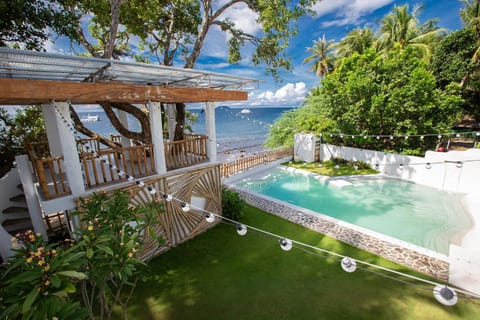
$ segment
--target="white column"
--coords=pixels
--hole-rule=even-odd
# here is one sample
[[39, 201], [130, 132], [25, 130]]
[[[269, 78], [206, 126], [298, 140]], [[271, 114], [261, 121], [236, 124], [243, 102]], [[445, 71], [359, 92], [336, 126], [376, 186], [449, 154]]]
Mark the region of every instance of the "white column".
[[205, 111], [206, 133], [208, 137], [208, 145], [207, 143], [208, 154], [210, 162], [213, 162], [217, 160], [217, 144], [216, 140], [215, 117], [215, 107], [216, 107], [214, 102], [207, 102], [206, 104]]
[[72, 195], [77, 196], [82, 195], [85, 191], [80, 161], [78, 154], [77, 145], [74, 134], [70, 131], [70, 126], [67, 126], [67, 123], [73, 125], [69, 111], [69, 107], [67, 102], [52, 102], [57, 108], [59, 113], [56, 117], [56, 125], [59, 135], [60, 144], [64, 161], [65, 171]]
[[176, 105], [174, 104], [167, 104], [166, 107], [166, 114], [168, 125], [168, 138], [170, 141], [174, 141], [175, 129], [176, 125], [176, 121], [175, 119], [176, 115], [175, 110], [176, 112]]
[[38, 197], [36, 193], [33, 179], [29, 164], [29, 160], [27, 155], [16, 156], [17, 169], [19, 173], [20, 180], [22, 184], [27, 206], [35, 233], [41, 233], [47, 240], [47, 234]]
[[[127, 114], [125, 111], [119, 110], [118, 113], [118, 118], [121, 124], [127, 129], [129, 128], [128, 123], [128, 119]], [[121, 143], [122, 147], [130, 147], [131, 145], [130, 139], [122, 135], [121, 138]]]
[[60, 137], [56, 123], [57, 120], [55, 110], [51, 104], [42, 104], [41, 108], [45, 123], [46, 132], [49, 145], [49, 149], [52, 156], [55, 157], [61, 156], [62, 152], [61, 150]]
[[158, 174], [162, 174], [166, 173], [166, 166], [164, 146], [163, 137], [163, 128], [161, 118], [161, 108], [159, 102], [150, 102], [149, 100], [148, 104], [150, 125], [151, 129], [152, 140], [154, 155], [156, 171]]

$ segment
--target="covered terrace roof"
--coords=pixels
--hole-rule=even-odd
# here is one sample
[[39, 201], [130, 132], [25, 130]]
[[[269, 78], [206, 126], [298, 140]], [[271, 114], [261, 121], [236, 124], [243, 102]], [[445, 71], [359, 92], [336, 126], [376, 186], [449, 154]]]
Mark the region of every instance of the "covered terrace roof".
[[29, 104], [44, 103], [53, 100], [61, 101], [68, 100], [74, 103], [95, 103], [101, 101], [140, 103], [150, 100], [169, 103], [243, 100], [247, 100], [248, 94], [241, 90], [258, 82], [258, 80], [226, 74], [189, 69], [168, 67], [159, 65], [65, 55], [40, 52], [18, 50], [7, 48], [0, 48], [0, 104]]

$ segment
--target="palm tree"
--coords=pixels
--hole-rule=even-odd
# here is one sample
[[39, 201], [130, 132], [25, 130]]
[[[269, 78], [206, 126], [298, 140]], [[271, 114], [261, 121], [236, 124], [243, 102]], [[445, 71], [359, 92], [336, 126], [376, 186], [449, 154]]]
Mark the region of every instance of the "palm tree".
[[312, 47], [307, 48], [307, 51], [310, 52], [310, 56], [306, 57], [302, 63], [309, 63], [313, 61], [311, 68], [312, 71], [316, 73], [317, 76], [322, 77], [329, 73], [329, 72], [333, 71], [333, 65], [334, 59], [333, 55], [334, 49], [334, 42], [330, 40], [328, 41], [326, 40], [325, 33], [322, 38], [318, 40], [315, 40]]
[[377, 50], [379, 47], [379, 42], [375, 35], [373, 30], [368, 27], [363, 28], [357, 28], [349, 32], [340, 42], [335, 45], [336, 51], [336, 58], [339, 59], [351, 56], [354, 53], [362, 54], [369, 48], [374, 48]]
[[397, 45], [402, 47], [411, 46], [416, 48], [421, 54], [424, 59], [428, 61], [430, 59], [434, 45], [438, 43], [440, 37], [444, 34], [445, 30], [441, 29], [437, 26], [437, 19], [430, 19], [422, 24], [419, 23], [418, 16], [423, 7], [419, 5], [415, 5], [410, 13], [408, 4], [401, 6], [397, 6], [381, 20], [381, 24], [380, 28], [381, 36], [385, 50], [387, 51]]

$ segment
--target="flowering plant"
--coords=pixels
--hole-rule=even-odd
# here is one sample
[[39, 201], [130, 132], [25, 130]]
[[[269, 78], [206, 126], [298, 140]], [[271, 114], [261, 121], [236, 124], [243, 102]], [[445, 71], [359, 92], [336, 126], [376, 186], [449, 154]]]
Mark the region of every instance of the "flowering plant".
[[87, 277], [84, 273], [79, 272], [84, 254], [72, 246], [73, 241], [67, 240], [61, 245], [48, 244], [41, 234], [35, 234], [30, 230], [23, 233], [19, 233], [11, 239], [16, 252], [0, 270], [1, 285], [0, 290], [0, 312], [0, 318], [23, 319], [84, 319], [87, 314], [80, 304], [72, 299], [72, 295], [76, 292], [76, 283]]

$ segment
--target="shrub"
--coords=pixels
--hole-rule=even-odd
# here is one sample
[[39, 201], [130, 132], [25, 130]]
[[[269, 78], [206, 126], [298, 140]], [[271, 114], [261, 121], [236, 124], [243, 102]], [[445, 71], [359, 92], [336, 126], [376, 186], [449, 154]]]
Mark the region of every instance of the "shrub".
[[240, 198], [239, 194], [227, 188], [222, 188], [222, 206], [223, 216], [230, 219], [238, 221], [242, 217], [245, 206], [245, 201]]

